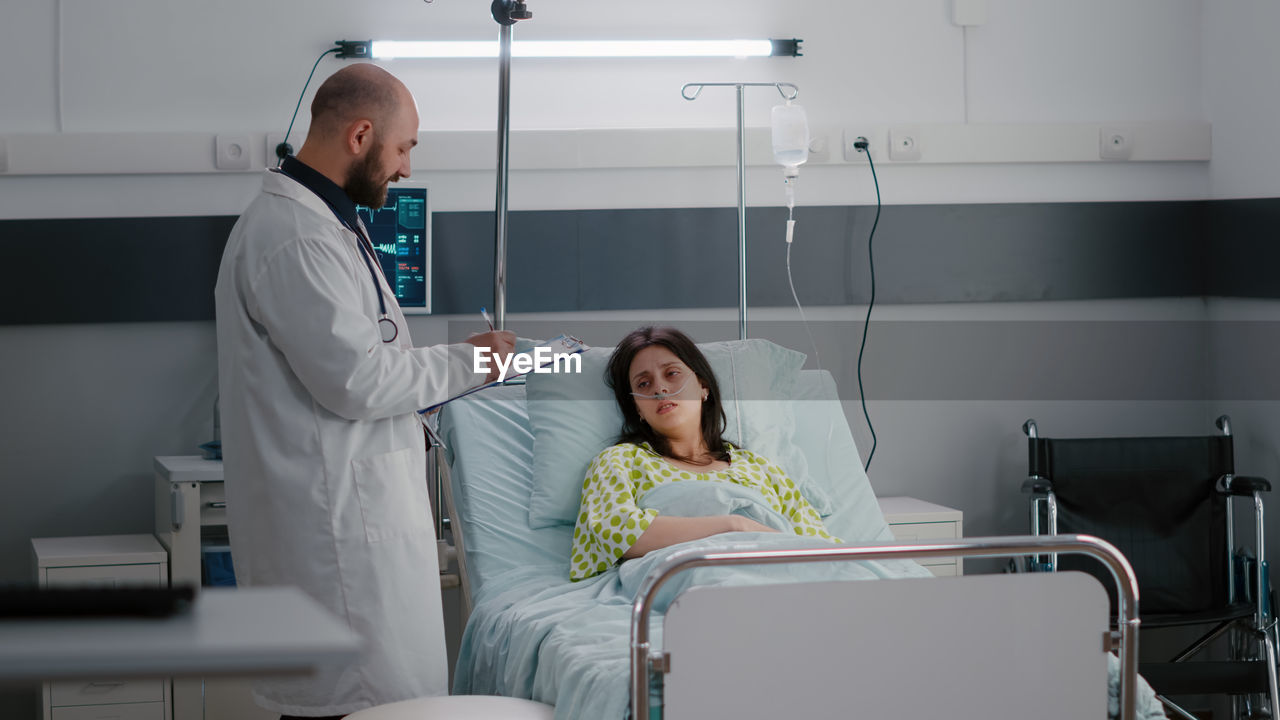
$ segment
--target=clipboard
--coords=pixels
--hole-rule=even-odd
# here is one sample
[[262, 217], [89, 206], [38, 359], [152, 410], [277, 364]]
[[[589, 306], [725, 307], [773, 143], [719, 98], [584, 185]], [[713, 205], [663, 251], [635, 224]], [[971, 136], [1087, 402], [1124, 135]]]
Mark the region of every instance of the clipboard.
[[[532, 372], [541, 372], [550, 367], [554, 370], [554, 365], [563, 357], [584, 352], [590, 347], [576, 337], [564, 334], [521, 352], [513, 354], [507, 374], [503, 378], [470, 388], [441, 402], [418, 411], [419, 415], [424, 421], [427, 414], [455, 400], [492, 387], [509, 383]], [[529, 359], [518, 362], [521, 355]]]

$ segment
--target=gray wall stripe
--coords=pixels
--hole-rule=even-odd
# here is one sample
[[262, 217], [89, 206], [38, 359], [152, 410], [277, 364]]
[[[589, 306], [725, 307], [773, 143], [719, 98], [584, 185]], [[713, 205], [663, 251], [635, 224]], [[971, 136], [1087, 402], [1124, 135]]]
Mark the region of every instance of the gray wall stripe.
[[[1273, 270], [1280, 258], [1275, 229], [1280, 218], [1280, 198], [1254, 200], [885, 206], [874, 241], [879, 303], [987, 302], [1197, 296], [1280, 298]], [[211, 293], [221, 252], [234, 216], [0, 220], [0, 324], [28, 324], [207, 320], [213, 317]], [[510, 218], [508, 312], [737, 306], [736, 211], [731, 208], [517, 211]], [[806, 306], [860, 304], [869, 298], [867, 241], [875, 211], [872, 206], [799, 207], [791, 262], [798, 292]], [[436, 212], [433, 217], [433, 305], [437, 313], [472, 313], [492, 303], [492, 212]], [[748, 209], [748, 283], [751, 306], [792, 305], [785, 272], [784, 208]]]

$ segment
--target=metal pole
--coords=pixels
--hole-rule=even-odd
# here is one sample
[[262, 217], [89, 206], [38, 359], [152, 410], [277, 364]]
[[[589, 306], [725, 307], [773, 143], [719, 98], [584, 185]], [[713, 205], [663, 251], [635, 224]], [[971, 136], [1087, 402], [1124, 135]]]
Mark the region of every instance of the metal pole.
[[739, 266], [739, 323], [740, 339], [747, 339], [747, 279], [746, 212], [745, 181], [745, 107], [744, 103], [745, 87], [739, 83], [736, 87], [737, 95], [737, 138], [738, 142], [737, 155], [738, 202]]
[[1139, 609], [1139, 589], [1132, 567], [1120, 551], [1106, 541], [1088, 535], [989, 537], [868, 546], [842, 546], [797, 550], [771, 550], [720, 552], [700, 550], [675, 553], [654, 567], [643, 580], [632, 608], [631, 625], [631, 705], [633, 718], [647, 719], [649, 715], [648, 679], [651, 653], [649, 615], [659, 590], [668, 580], [681, 571], [704, 566], [885, 559], [897, 557], [994, 557], [1051, 552], [1088, 554], [1106, 565], [1117, 585], [1120, 645], [1122, 651], [1119, 682], [1121, 720], [1136, 719]]
[[1277, 651], [1271, 635], [1272, 629], [1263, 629], [1262, 638], [1269, 662], [1269, 669], [1272, 671], [1268, 673], [1269, 689], [1269, 699], [1271, 707], [1271, 718], [1280, 717], [1280, 681], [1275, 672], [1277, 665]]
[[506, 298], [508, 192], [509, 160], [509, 111], [512, 27], [506, 23], [500, 26], [499, 44], [499, 95], [497, 140], [498, 144], [495, 236], [494, 329], [505, 330]]
[[[680, 91], [685, 100], [696, 100], [703, 88], [710, 86], [732, 86], [736, 88], [737, 96], [737, 169], [738, 191], [739, 265], [739, 280], [740, 310], [739, 323], [740, 339], [747, 339], [746, 232], [745, 161], [745, 88], [749, 86], [773, 86], [785, 100], [793, 100], [798, 93], [798, 88], [792, 83], [781, 83], [720, 82], [716, 83], [686, 83]], [[790, 94], [783, 88], [790, 88]]]
[[[1268, 586], [1264, 581], [1263, 573], [1268, 569], [1265, 548], [1265, 536], [1264, 509], [1262, 497], [1260, 491], [1255, 491], [1253, 495], [1256, 518], [1256, 570], [1255, 581], [1258, 595], [1265, 593]], [[1269, 618], [1263, 614], [1264, 603], [1269, 603], [1269, 598], [1257, 597], [1256, 602], [1256, 626], [1259, 630], [1264, 628]], [[1275, 610], [1271, 608], [1271, 612], [1274, 616]]]

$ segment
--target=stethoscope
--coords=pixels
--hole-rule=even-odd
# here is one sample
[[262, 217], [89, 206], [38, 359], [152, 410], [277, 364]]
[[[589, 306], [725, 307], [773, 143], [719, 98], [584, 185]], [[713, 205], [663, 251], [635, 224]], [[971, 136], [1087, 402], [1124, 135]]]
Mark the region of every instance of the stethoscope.
[[387, 312], [382, 287], [378, 280], [378, 276], [375, 270], [372, 258], [376, 257], [371, 241], [357, 228], [352, 228], [343, 220], [343, 224], [356, 233], [360, 241], [361, 253], [369, 270], [378, 297], [379, 309], [379, 317], [377, 321], [382, 343], [392, 343], [398, 336], [398, 327], [394, 321]]
[[[374, 265], [376, 258], [375, 252], [371, 242], [358, 226], [354, 227], [322, 196], [316, 194], [331, 210], [342, 225], [356, 234], [361, 255], [369, 271], [378, 298], [379, 308], [379, 317], [377, 321], [382, 343], [392, 343], [398, 336], [398, 327], [394, 320], [388, 314], [381, 284], [378, 280], [378, 275]], [[303, 183], [282, 168], [277, 168], [276, 171], [282, 173], [306, 187]]]

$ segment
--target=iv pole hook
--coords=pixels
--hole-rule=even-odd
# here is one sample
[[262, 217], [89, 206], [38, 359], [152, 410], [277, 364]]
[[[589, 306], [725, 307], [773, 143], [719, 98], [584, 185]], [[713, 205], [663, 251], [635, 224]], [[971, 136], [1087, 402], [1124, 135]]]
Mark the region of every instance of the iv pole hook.
[[[791, 83], [782, 82], [770, 83], [741, 83], [722, 82], [718, 83], [688, 83], [682, 86], [681, 93], [683, 98], [690, 101], [697, 100], [703, 88], [720, 86], [731, 87], [742, 87], [746, 86], [761, 87], [774, 86], [785, 101], [794, 100], [798, 95], [798, 87]], [[692, 95], [688, 94], [690, 89], [694, 90]], [[790, 89], [789, 93], [784, 89]]]

